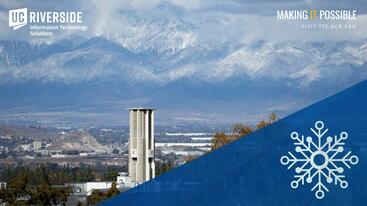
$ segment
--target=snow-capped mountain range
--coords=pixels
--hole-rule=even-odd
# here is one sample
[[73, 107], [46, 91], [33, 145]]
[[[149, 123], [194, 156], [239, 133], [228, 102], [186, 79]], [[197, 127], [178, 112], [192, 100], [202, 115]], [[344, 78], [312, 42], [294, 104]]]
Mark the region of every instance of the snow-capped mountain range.
[[123, 107], [142, 106], [153, 106], [162, 110], [162, 119], [177, 119], [210, 121], [214, 119], [221, 121], [254, 121], [265, 114], [274, 111], [282, 115], [288, 114], [306, 105], [366, 79], [367, 75], [367, 41], [351, 42], [297, 43], [284, 43], [274, 44], [260, 41], [249, 45], [237, 41], [223, 40], [206, 40], [199, 36], [200, 26], [193, 24], [181, 19], [144, 21], [132, 14], [128, 18], [120, 17], [124, 31], [107, 32], [102, 36], [90, 38], [75, 36], [70, 36], [49, 44], [20, 41], [0, 41], [0, 113], [8, 115], [19, 113], [51, 111], [56, 112], [70, 111], [114, 114]]

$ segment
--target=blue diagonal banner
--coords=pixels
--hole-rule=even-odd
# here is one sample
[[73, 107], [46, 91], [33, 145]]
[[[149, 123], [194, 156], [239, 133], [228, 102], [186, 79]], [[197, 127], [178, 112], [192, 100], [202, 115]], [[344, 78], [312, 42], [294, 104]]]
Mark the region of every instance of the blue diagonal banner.
[[289, 116], [267, 127], [169, 172], [102, 203], [101, 205], [158, 205], [162, 206], [197, 205], [305, 205], [367, 205], [367, 89], [367, 80]]

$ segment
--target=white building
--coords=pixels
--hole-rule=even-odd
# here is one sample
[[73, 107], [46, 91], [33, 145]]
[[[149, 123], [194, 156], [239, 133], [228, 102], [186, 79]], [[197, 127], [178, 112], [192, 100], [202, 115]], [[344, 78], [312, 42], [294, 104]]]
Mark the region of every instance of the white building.
[[138, 184], [149, 180], [155, 177], [155, 173], [154, 152], [155, 148], [154, 135], [154, 110], [145, 108], [131, 108], [130, 111], [130, 127], [129, 150], [129, 173], [131, 181]]
[[23, 152], [24, 151], [31, 151], [31, 145], [29, 144], [24, 144], [20, 145], [20, 146]]
[[42, 146], [42, 142], [38, 141], [34, 141], [32, 144], [33, 151], [34, 150], [39, 150]]
[[[76, 183], [69, 183], [65, 185], [72, 187], [73, 191], [73, 193], [80, 193], [85, 194], [90, 196], [94, 189], [95, 190], [107, 190], [112, 187], [112, 182], [110, 181], [106, 181], [108, 182], [94, 182]], [[117, 187], [118, 189], [118, 184]]]
[[117, 175], [117, 180], [116, 182], [120, 189], [121, 188], [132, 188], [138, 185], [138, 183], [134, 182], [131, 181], [131, 177], [127, 175], [129, 174], [125, 172], [121, 172], [120, 172], [118, 177]]

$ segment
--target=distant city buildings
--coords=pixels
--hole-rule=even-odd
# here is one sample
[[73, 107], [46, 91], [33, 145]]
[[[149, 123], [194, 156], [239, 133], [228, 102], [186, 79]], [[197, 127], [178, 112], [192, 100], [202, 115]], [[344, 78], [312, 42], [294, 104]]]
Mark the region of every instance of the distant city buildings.
[[40, 141], [34, 141], [31, 143], [27, 144], [23, 144], [19, 145], [19, 146], [22, 152], [23, 151], [37, 151], [41, 149], [42, 147], [42, 142]]
[[[57, 141], [52, 135], [41, 138], [36, 136], [28, 136], [4, 135], [0, 136], [0, 140], [2, 144], [0, 147], [0, 154], [4, 163], [13, 162], [11, 158], [15, 157], [28, 164], [33, 164], [52, 163], [62, 167], [74, 168], [85, 166], [99, 169], [110, 166], [115, 166], [112, 168], [118, 168], [119, 173], [115, 180], [117, 189], [123, 191], [132, 188], [165, 172], [164, 168], [172, 167], [184, 164], [191, 158], [199, 156], [210, 150], [211, 146], [212, 134], [213, 128], [193, 128], [190, 126], [181, 128], [169, 126], [155, 128], [154, 121], [154, 116], [155, 110], [146, 108], [133, 108], [129, 110], [130, 123], [129, 127], [123, 126], [116, 128], [94, 127], [88, 128], [86, 132], [75, 132], [69, 128], [58, 128], [52, 131], [57, 138], [63, 137], [68, 141]], [[91, 179], [91, 182], [79, 182], [67, 183], [63, 185], [53, 185], [53, 187], [71, 187], [74, 191], [69, 195], [68, 204], [77, 206], [78, 202], [86, 203], [89, 195], [95, 190], [99, 190], [105, 192], [110, 188], [113, 182], [111, 178], [98, 178]], [[98, 146], [99, 142], [104, 147]], [[94, 149], [97, 148], [98, 152]]]

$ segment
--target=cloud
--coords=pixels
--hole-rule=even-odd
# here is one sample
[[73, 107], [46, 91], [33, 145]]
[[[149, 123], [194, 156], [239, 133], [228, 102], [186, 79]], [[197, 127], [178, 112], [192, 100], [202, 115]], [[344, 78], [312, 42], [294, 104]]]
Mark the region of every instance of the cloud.
[[203, 7], [203, 5], [206, 5], [204, 4], [208, 2], [206, 2], [198, 0], [193, 0], [189, 1], [185, 0], [170, 0], [169, 2], [175, 5], [183, 8], [189, 10], [199, 9]]
[[[29, 40], [29, 36], [25, 30], [12, 31], [7, 25], [8, 9], [25, 7], [35, 10], [81, 10], [85, 16], [85, 21], [89, 28], [87, 33], [77, 33], [77, 35], [94, 36], [128, 36], [132, 37], [140, 32], [146, 32], [150, 22], [156, 21], [165, 22], [181, 19], [193, 25], [198, 39], [202, 41], [236, 41], [246, 44], [258, 41], [282, 42], [287, 41], [322, 41], [333, 40], [337, 41], [365, 39], [367, 37], [366, 26], [367, 5], [364, 0], [345, 1], [341, 0], [325, 0], [321, 1], [309, 0], [267, 0], [263, 1], [251, 0], [194, 0], [190, 1], [180, 0], [109, 0], [101, 1], [97, 0], [87, 1], [64, 0], [60, 1], [33, 1], [9, 0], [0, 2], [0, 39], [20, 39]], [[286, 22], [280, 22], [275, 19], [276, 9], [310, 9], [308, 8], [327, 9], [358, 9], [358, 21], [356, 21], [357, 29], [353, 30], [304, 30], [300, 28], [302, 21]], [[63, 33], [53, 38], [56, 39], [62, 38], [70, 33]], [[124, 20], [120, 20], [122, 12], [125, 12]], [[147, 21], [145, 24], [138, 21]]]

